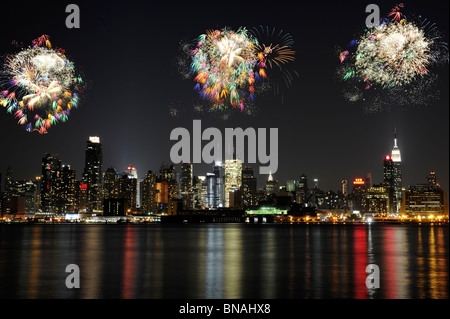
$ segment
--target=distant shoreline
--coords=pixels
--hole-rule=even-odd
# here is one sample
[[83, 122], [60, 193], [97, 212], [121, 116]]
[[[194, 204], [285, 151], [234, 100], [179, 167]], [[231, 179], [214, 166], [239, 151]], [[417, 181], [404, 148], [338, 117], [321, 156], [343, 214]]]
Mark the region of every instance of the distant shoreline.
[[357, 226], [396, 225], [404, 225], [427, 226], [448, 226], [450, 222], [414, 222], [378, 221], [369, 223], [365, 222], [306, 222], [284, 223], [259, 223], [237, 222], [188, 222], [184, 223], [180, 222], [25, 222], [0, 222], [0, 225], [77, 225], [130, 225], [134, 225], [138, 226], [149, 225], [193, 225], [230, 224], [253, 225], [264, 226], [262, 225], [297, 226]]

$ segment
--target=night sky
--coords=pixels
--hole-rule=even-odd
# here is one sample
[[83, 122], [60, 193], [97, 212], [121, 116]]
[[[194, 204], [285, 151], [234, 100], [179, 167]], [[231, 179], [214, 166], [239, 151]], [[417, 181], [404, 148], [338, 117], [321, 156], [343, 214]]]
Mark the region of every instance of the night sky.
[[[309, 179], [318, 178], [320, 189], [337, 191], [344, 176], [350, 181], [371, 172], [374, 184], [382, 183], [384, 157], [392, 151], [394, 127], [396, 122], [402, 158], [404, 186], [425, 182], [428, 170], [436, 170], [439, 184], [447, 191], [449, 183], [449, 120], [448, 65], [441, 69], [438, 85], [440, 96], [438, 102], [423, 107], [403, 108], [393, 105], [389, 111], [367, 113], [358, 105], [346, 102], [341, 94], [342, 86], [334, 79], [338, 62], [336, 47], [344, 46], [364, 27], [366, 6], [371, 3], [379, 4], [382, 17], [398, 2], [374, 1], [291, 2], [169, 1], [124, 1], [120, 3], [105, 1], [37, 2], [33, 4], [10, 1], [2, 5], [2, 36], [0, 40], [0, 53], [13, 52], [12, 40], [27, 44], [43, 34], [48, 34], [53, 45], [65, 49], [90, 85], [87, 94], [83, 95], [78, 109], [72, 112], [68, 122], [51, 128], [48, 134], [27, 133], [5, 109], [0, 109], [0, 171], [4, 177], [9, 164], [17, 179], [32, 178], [40, 174], [41, 157], [47, 152], [58, 153], [63, 164], [70, 164], [80, 176], [84, 166], [85, 145], [89, 136], [100, 136], [103, 147], [103, 170], [111, 166], [122, 172], [131, 164], [137, 168], [140, 178], [149, 170], [158, 171], [163, 162], [170, 162], [170, 149], [174, 143], [168, 138], [175, 127], [184, 127], [192, 132], [192, 119], [202, 119], [202, 128], [217, 127], [223, 132], [225, 127], [279, 128], [279, 170], [274, 176], [282, 185], [289, 179], [297, 179], [304, 173]], [[245, 26], [249, 28], [260, 25], [274, 27], [288, 31], [295, 39], [296, 61], [294, 66], [300, 77], [285, 94], [283, 104], [280, 98], [271, 96], [257, 97], [258, 113], [254, 116], [235, 114], [227, 120], [205, 113], [194, 112], [193, 107], [198, 99], [193, 80], [183, 80], [177, 69], [180, 41], [194, 39], [207, 29]], [[436, 23], [448, 43], [449, 1], [405, 2], [405, 12], [421, 15]], [[78, 3], [81, 13], [81, 29], [67, 29], [65, 7], [70, 3]], [[203, 175], [210, 170], [209, 166], [196, 164], [194, 168], [194, 175]], [[169, 109], [178, 108], [178, 116], [171, 116]], [[264, 181], [259, 177], [259, 187]]]

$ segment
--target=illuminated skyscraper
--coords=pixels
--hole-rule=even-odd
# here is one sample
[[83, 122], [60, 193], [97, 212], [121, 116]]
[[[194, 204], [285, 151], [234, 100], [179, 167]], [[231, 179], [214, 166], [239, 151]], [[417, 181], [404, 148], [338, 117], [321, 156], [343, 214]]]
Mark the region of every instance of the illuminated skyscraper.
[[184, 209], [193, 209], [193, 167], [191, 163], [182, 163], [181, 166], [181, 172], [180, 189], [181, 197]]
[[270, 195], [276, 193], [278, 190], [278, 180], [274, 180], [271, 171], [268, 178], [268, 179], [266, 182], [266, 191], [267, 195]]
[[353, 181], [353, 185], [352, 196], [353, 205], [352, 209], [356, 211], [362, 211], [363, 209], [363, 200], [366, 187], [365, 186], [365, 182], [363, 178], [357, 178]]
[[298, 183], [296, 189], [296, 202], [298, 203], [302, 203], [306, 204], [309, 198], [309, 192], [307, 180], [307, 176], [303, 174], [298, 181]]
[[395, 213], [398, 214], [400, 207], [403, 193], [402, 186], [402, 168], [401, 161], [402, 163], [401, 157], [400, 150], [397, 144], [397, 129], [395, 129], [394, 138], [394, 146], [391, 155], [392, 160], [393, 164], [393, 174], [392, 176], [393, 180], [393, 184], [395, 201], [394, 205]]
[[204, 176], [194, 176], [193, 179], [193, 203], [194, 209], [201, 209], [207, 206], [203, 205], [207, 202], [204, 201], [207, 199], [207, 195], [203, 196], [204, 184], [206, 189], [206, 177]]
[[141, 204], [142, 202], [141, 209], [142, 213], [147, 214], [152, 213], [156, 213], [158, 205], [157, 204], [157, 199], [156, 195], [157, 195], [156, 185], [157, 175], [152, 172], [153, 171], [148, 171], [145, 177], [141, 183]]
[[126, 213], [133, 213], [136, 211], [137, 195], [137, 179], [132, 176], [128, 175], [125, 171], [118, 180], [119, 184], [119, 192], [118, 199], [124, 199], [124, 202]]
[[42, 212], [47, 213], [54, 213], [54, 205], [56, 197], [56, 185], [57, 173], [61, 168], [61, 162], [57, 155], [46, 153], [42, 160], [41, 173], [42, 171], [41, 186], [41, 206]]
[[366, 187], [366, 191], [363, 197], [363, 211], [368, 214], [377, 215], [387, 216], [390, 211], [389, 206], [390, 203], [388, 190], [384, 187], [379, 185], [373, 185], [370, 187]]
[[136, 193], [136, 199], [134, 200], [135, 204], [134, 209], [138, 207], [140, 207], [140, 182], [136, 168], [134, 166], [128, 165], [126, 173], [128, 174], [128, 178], [136, 180], [132, 183], [136, 183], [136, 190], [135, 195]]
[[103, 205], [102, 192], [103, 183], [102, 178], [103, 177], [102, 172], [102, 145], [100, 142], [100, 138], [95, 136], [90, 136], [86, 147], [85, 167], [83, 176], [85, 181], [87, 184], [87, 211], [90, 213], [101, 213]]
[[77, 198], [76, 200], [77, 191], [76, 186], [77, 188], [76, 174], [75, 170], [71, 169], [70, 165], [63, 165], [62, 168], [55, 171], [55, 177], [53, 181], [54, 192], [53, 197], [52, 205], [53, 207], [52, 211], [58, 214], [77, 213]]
[[390, 155], [386, 155], [384, 160], [383, 181], [383, 185], [386, 189], [389, 195], [390, 204], [389, 206], [390, 210], [389, 214], [395, 214], [397, 205], [396, 206], [396, 201], [394, 177], [394, 163], [391, 156]]
[[104, 173], [103, 182], [103, 189], [104, 199], [117, 199], [119, 196], [119, 175], [118, 171], [114, 168], [111, 167], [111, 168], [106, 169], [108, 170]]
[[242, 185], [242, 161], [238, 159], [231, 159], [225, 161], [224, 167], [225, 177], [225, 207], [230, 207], [230, 192], [234, 192], [236, 189], [240, 189]]
[[215, 207], [221, 208], [220, 207], [225, 207], [225, 196], [224, 191], [225, 175], [224, 168], [221, 162], [215, 162], [214, 170], [215, 180]]
[[257, 180], [254, 174], [253, 168], [249, 166], [245, 166], [243, 170], [242, 183], [242, 195], [243, 203], [245, 207], [249, 207], [256, 206], [257, 202]]
[[209, 208], [215, 208], [215, 203], [216, 181], [215, 174], [213, 173], [207, 173], [206, 177], [207, 191], [207, 202], [206, 206]]

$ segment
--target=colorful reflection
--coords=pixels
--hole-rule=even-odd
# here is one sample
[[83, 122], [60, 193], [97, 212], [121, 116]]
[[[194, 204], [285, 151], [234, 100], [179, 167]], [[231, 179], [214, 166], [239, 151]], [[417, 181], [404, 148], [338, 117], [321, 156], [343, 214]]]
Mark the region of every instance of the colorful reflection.
[[[59, 226], [27, 226], [20, 231], [11, 227], [3, 227], [0, 245], [0, 297], [33, 298], [193, 298], [222, 298], [226, 299], [247, 298], [331, 298], [362, 299], [369, 298], [398, 299], [449, 298], [448, 271], [448, 226], [389, 225], [375, 224], [369, 227], [365, 225], [316, 226], [278, 225], [206, 224], [186, 226], [162, 226], [114, 225], [102, 226], [80, 225], [63, 228]], [[64, 284], [64, 266], [71, 263], [79, 265], [81, 273], [81, 288], [76, 292], [68, 291]], [[371, 263], [378, 264], [381, 273], [380, 288], [367, 290], [365, 268]]]

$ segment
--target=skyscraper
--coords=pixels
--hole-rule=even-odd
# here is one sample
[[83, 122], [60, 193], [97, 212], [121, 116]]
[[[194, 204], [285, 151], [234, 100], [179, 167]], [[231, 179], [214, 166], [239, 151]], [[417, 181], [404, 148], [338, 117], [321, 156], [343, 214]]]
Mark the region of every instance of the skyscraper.
[[130, 166], [127, 167], [126, 173], [128, 174], [128, 178], [131, 179], [133, 179], [132, 184], [136, 184], [135, 189], [136, 187], [135, 194], [134, 192], [135, 196], [134, 203], [131, 208], [133, 211], [138, 207], [140, 207], [140, 184], [137, 171], [135, 167], [130, 165]]
[[142, 202], [141, 210], [143, 214], [156, 213], [157, 211], [157, 200], [156, 196], [157, 194], [156, 185], [157, 175], [152, 172], [153, 171], [148, 171], [141, 183], [141, 204]]
[[54, 208], [56, 196], [56, 184], [57, 174], [61, 167], [61, 162], [57, 155], [46, 153], [42, 160], [41, 171], [42, 175], [41, 182], [41, 206], [42, 212], [47, 213], [55, 212]]
[[402, 163], [401, 157], [400, 150], [397, 144], [397, 129], [395, 129], [394, 136], [394, 146], [392, 150], [391, 156], [393, 163], [393, 184], [395, 201], [394, 205], [395, 213], [398, 214], [400, 207], [403, 193], [402, 188], [402, 168], [401, 161]]
[[206, 177], [207, 191], [207, 205], [205, 205], [209, 208], [215, 208], [216, 206], [215, 200], [216, 196], [215, 197], [216, 187], [216, 181], [215, 174], [213, 173], [207, 173]]
[[386, 188], [386, 187], [378, 185], [373, 185], [369, 187], [366, 186], [366, 191], [363, 196], [363, 211], [367, 214], [387, 216], [390, 210], [389, 205], [390, 202], [389, 197], [389, 193]]
[[224, 167], [225, 177], [225, 207], [230, 207], [230, 193], [237, 189], [240, 189], [242, 185], [242, 160], [236, 159], [230, 159], [225, 161]]
[[124, 199], [124, 202], [126, 213], [133, 213], [136, 211], [137, 195], [137, 179], [125, 172], [124, 172], [119, 179], [119, 198]]
[[245, 166], [243, 170], [242, 179], [242, 195], [243, 203], [245, 207], [249, 207], [256, 206], [257, 204], [257, 180], [254, 174], [253, 168], [249, 166]]
[[202, 197], [203, 189], [203, 184], [207, 177], [203, 176], [194, 176], [193, 179], [193, 203], [194, 209], [202, 209], [204, 206], [203, 195]]
[[119, 178], [119, 174], [117, 170], [115, 168], [111, 167], [112, 168], [108, 168], [104, 174], [103, 181], [103, 194], [105, 200], [108, 199], [114, 199], [118, 198], [119, 194], [119, 184], [118, 180]]
[[275, 194], [278, 190], [278, 180], [274, 180], [271, 171], [268, 178], [268, 179], [266, 182], [266, 191], [267, 195]]
[[72, 214], [77, 212], [77, 202], [76, 197], [77, 193], [76, 186], [77, 188], [76, 177], [76, 170], [71, 169], [70, 165], [63, 165], [62, 168], [55, 170], [55, 177], [53, 180], [53, 186], [54, 191], [52, 203], [53, 208], [52, 211], [58, 214], [63, 214], [70, 213]]
[[363, 178], [356, 178], [353, 182], [352, 199], [352, 205], [353, 205], [352, 209], [356, 211], [362, 211], [363, 209], [363, 200], [366, 187], [365, 186], [365, 182]]
[[224, 207], [225, 205], [225, 196], [224, 189], [225, 177], [225, 173], [224, 168], [221, 162], [215, 162], [214, 170], [215, 180], [215, 185], [216, 189], [215, 194], [215, 203], [216, 207]]
[[307, 203], [307, 202], [309, 198], [309, 192], [307, 180], [307, 176], [304, 174], [300, 176], [296, 190], [296, 202], [299, 203]]
[[103, 183], [102, 180], [102, 145], [100, 142], [100, 138], [95, 136], [90, 136], [86, 146], [85, 163], [85, 167], [83, 177], [87, 185], [87, 213], [101, 213], [103, 205], [102, 192]]
[[386, 155], [384, 161], [383, 180], [383, 184], [382, 184], [386, 189], [389, 195], [389, 201], [390, 214], [395, 214], [396, 212], [396, 199], [394, 183], [394, 163], [391, 156], [390, 155]]
[[[6, 214], [10, 214], [11, 199], [13, 195], [14, 188], [14, 184], [13, 171], [11, 167], [7, 167], [7, 172], [5, 178], [5, 190], [0, 199], [2, 213]], [[1, 185], [1, 180], [0, 183]]]
[[192, 164], [190, 163], [182, 163], [181, 166], [181, 178], [180, 182], [181, 190], [180, 188], [181, 197], [184, 209], [193, 209], [193, 173]]

